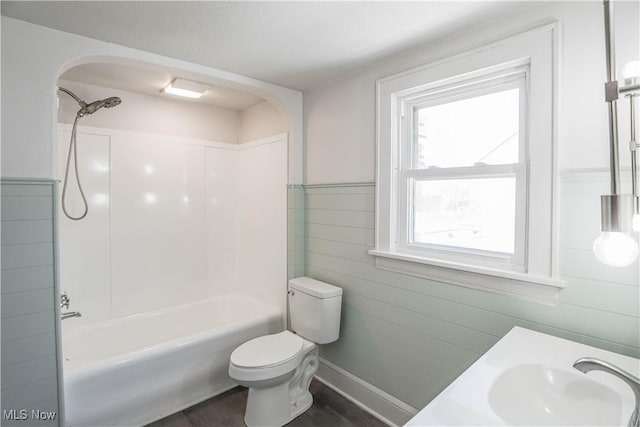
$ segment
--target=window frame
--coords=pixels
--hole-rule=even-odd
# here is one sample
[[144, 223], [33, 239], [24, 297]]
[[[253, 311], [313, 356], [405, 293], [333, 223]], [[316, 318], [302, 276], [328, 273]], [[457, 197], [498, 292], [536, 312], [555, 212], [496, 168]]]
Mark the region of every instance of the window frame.
[[[475, 288], [489, 288], [499, 292], [513, 294], [544, 301], [555, 300], [563, 283], [558, 277], [555, 221], [557, 191], [556, 152], [556, 131], [558, 65], [557, 60], [558, 24], [550, 24], [484, 47], [382, 79], [377, 82], [377, 130], [376, 246], [368, 252], [376, 257], [376, 267]], [[465, 250], [410, 244], [410, 179], [456, 177], [491, 174], [516, 176], [516, 238], [514, 256], [502, 256], [479, 250]], [[412, 169], [413, 143], [403, 144], [403, 138], [412, 134], [415, 106], [435, 105], [455, 99], [469, 99], [484, 93], [495, 93], [515, 81], [520, 89], [520, 126], [518, 163], [506, 165], [481, 165], [452, 168]]]
[[[525, 271], [527, 231], [526, 227], [528, 190], [527, 184], [528, 170], [528, 87], [529, 63], [509, 69], [480, 76], [473, 79], [460, 81], [455, 84], [441, 87], [398, 98], [398, 109], [401, 119], [398, 147], [400, 161], [398, 183], [397, 246], [398, 252], [405, 253], [432, 259], [440, 259], [445, 256], [456, 261], [515, 271]], [[414, 242], [412, 238], [413, 233], [412, 184], [419, 180], [493, 178], [514, 177], [516, 181], [514, 248], [514, 255], [485, 250], [443, 245]], [[468, 166], [419, 169], [415, 167], [415, 155], [416, 147], [415, 128], [417, 109], [449, 103], [508, 90], [515, 88], [519, 88], [519, 114], [518, 163], [494, 165], [489, 164]]]

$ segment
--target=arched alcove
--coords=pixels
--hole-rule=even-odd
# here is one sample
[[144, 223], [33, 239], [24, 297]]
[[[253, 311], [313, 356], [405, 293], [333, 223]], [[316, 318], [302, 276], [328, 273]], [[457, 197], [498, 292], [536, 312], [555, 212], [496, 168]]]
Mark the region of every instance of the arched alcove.
[[[122, 89], [127, 89], [148, 94], [155, 92], [156, 96], [170, 80], [169, 76], [184, 78], [203, 83], [224, 91], [226, 96], [230, 96], [234, 93], [263, 100], [264, 104], [259, 109], [261, 101], [244, 109], [248, 115], [257, 110], [271, 110], [283, 121], [279, 127], [288, 134], [288, 184], [302, 184], [302, 95], [296, 91], [246, 77], [169, 58], [152, 62], [140, 60], [125, 56], [95, 55], [88, 55], [69, 60], [61, 66], [57, 72], [55, 89], [57, 93], [58, 81], [74, 71], [86, 67], [110, 68], [122, 71], [129, 67], [137, 70], [138, 88], [132, 87], [136, 82], [119, 87]], [[107, 87], [114, 87], [103, 82], [113, 80], [118, 76], [107, 77], [103, 74], [94, 80], [84, 81]], [[156, 81], [141, 83], [140, 72], [145, 70], [155, 75]], [[238, 142], [247, 142], [251, 136], [247, 136], [243, 141], [241, 137]], [[257, 134], [258, 138], [270, 136], [266, 134]], [[256, 139], [255, 132], [247, 132]], [[56, 124], [58, 119], [56, 114]]]

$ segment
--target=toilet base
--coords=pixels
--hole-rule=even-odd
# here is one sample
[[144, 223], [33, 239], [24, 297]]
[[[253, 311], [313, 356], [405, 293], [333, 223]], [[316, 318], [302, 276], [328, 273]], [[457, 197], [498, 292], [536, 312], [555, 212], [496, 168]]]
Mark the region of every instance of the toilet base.
[[304, 396], [297, 401], [292, 403], [290, 408], [291, 412], [291, 420], [292, 420], [303, 413], [311, 407], [313, 403], [313, 398], [312, 394], [308, 391], [306, 391]]
[[262, 426], [279, 427], [288, 423], [309, 409], [313, 403], [313, 397], [309, 391], [310, 382], [318, 367], [318, 350], [316, 346], [312, 345], [296, 370], [291, 380], [284, 383], [265, 388], [251, 387], [249, 389], [244, 420], [247, 427], [257, 427]]
[[310, 392], [307, 391], [303, 397], [294, 402], [288, 402], [288, 383], [271, 388], [265, 389], [259, 389], [251, 388], [248, 395], [247, 404], [244, 420], [247, 427], [270, 426], [282, 426], [288, 423], [303, 413], [311, 407], [313, 403], [313, 398]]

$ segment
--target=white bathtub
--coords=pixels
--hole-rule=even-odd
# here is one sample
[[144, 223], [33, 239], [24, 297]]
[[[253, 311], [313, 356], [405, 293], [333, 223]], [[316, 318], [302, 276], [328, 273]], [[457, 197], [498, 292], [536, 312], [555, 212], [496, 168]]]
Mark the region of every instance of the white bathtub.
[[165, 309], [89, 325], [70, 332], [63, 332], [64, 377], [66, 425], [79, 427], [98, 426], [140, 426], [161, 418], [229, 389], [235, 385], [227, 373], [230, 353], [241, 343], [258, 336], [281, 331], [283, 326], [281, 313], [275, 308], [245, 296], [228, 295]]

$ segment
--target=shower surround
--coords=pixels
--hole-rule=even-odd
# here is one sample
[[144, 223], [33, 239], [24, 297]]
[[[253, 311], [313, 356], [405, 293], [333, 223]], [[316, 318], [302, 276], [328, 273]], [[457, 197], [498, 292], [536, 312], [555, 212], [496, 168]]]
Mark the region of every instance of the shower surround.
[[[189, 355], [193, 335], [207, 329], [209, 338], [201, 349], [213, 359], [224, 359], [226, 352], [245, 339], [283, 329], [287, 261], [287, 201], [286, 174], [287, 151], [286, 134], [246, 144], [226, 144], [181, 137], [96, 128], [78, 127], [78, 152], [80, 173], [89, 205], [89, 214], [82, 221], [72, 221], [59, 214], [60, 290], [70, 296], [70, 310], [82, 312], [82, 317], [63, 320], [63, 339], [65, 394], [70, 419], [91, 422], [91, 414], [82, 412], [86, 387], [100, 387], [120, 369], [124, 368], [119, 358], [157, 363], [161, 371], [174, 372], [165, 365], [167, 352], [173, 354], [178, 348], [185, 353], [171, 359], [176, 360]], [[77, 351], [93, 340], [113, 349], [126, 349], [115, 354], [93, 356], [92, 368], [79, 368]], [[187, 398], [189, 405], [222, 391], [233, 383], [218, 380], [227, 376], [220, 366], [199, 369], [210, 369], [208, 392]], [[205, 308], [195, 314], [175, 309], [204, 300], [217, 304], [226, 301], [220, 315], [212, 322]], [[136, 325], [145, 322], [150, 325], [165, 318], [159, 312], [169, 313], [178, 335], [167, 337]], [[62, 173], [71, 128], [61, 123], [58, 133], [58, 171]], [[80, 210], [78, 190], [69, 183], [68, 211]], [[232, 315], [255, 305], [255, 299], [260, 301], [257, 317]], [[175, 405], [153, 410], [159, 417], [181, 409]], [[136, 425], [143, 420], [134, 418], [122, 422], [126, 425]], [[248, 328], [241, 325], [250, 317], [256, 325]], [[176, 372], [176, 376], [165, 381], [182, 381], [183, 375]], [[145, 340], [150, 334], [159, 338], [151, 343]], [[153, 355], [159, 356], [154, 362], [146, 361]], [[188, 382], [181, 385], [184, 390], [191, 387]]]

